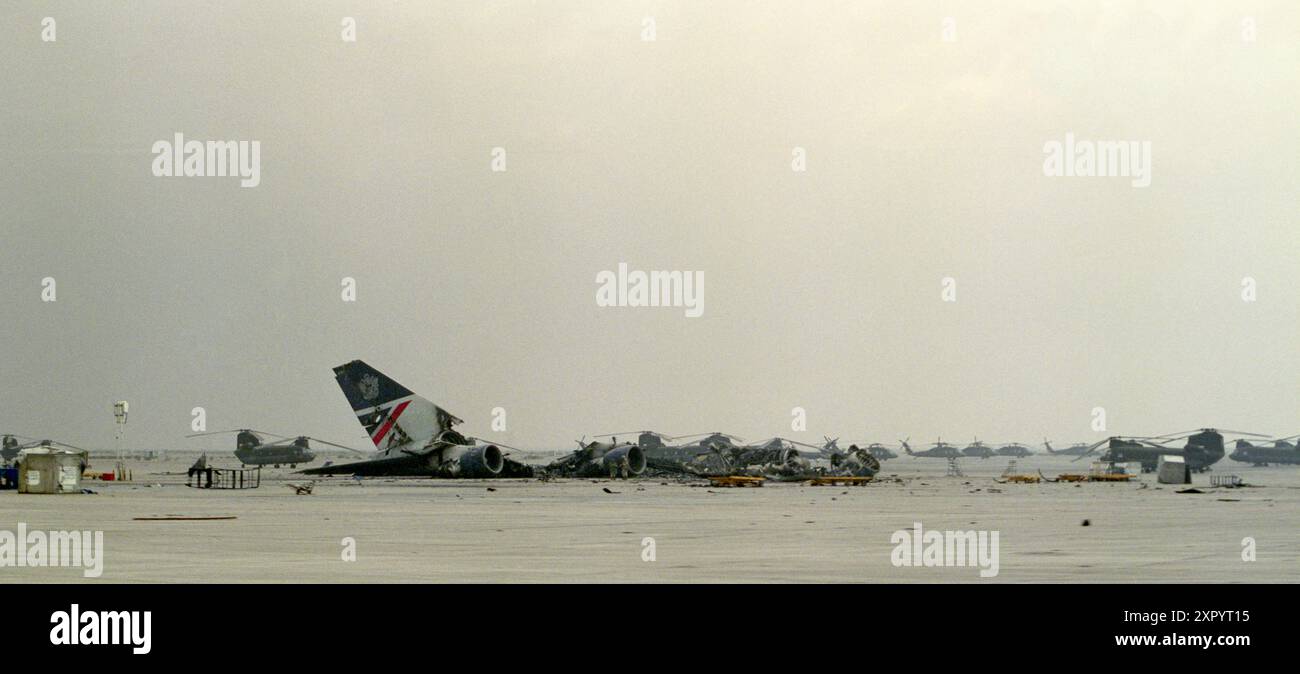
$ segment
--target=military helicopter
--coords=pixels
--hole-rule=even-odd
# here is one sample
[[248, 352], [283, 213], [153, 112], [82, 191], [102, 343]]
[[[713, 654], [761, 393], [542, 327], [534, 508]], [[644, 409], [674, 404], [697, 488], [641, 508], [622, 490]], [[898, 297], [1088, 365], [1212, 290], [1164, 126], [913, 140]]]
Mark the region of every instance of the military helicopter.
[[13, 460], [21, 449], [21, 444], [18, 440], [21, 436], [7, 434], [3, 436], [2, 444], [0, 444], [0, 462], [7, 463]]
[[1256, 445], [1244, 439], [1238, 439], [1235, 444], [1235, 450], [1228, 456], [1232, 460], [1245, 463], [1249, 463], [1259, 466], [1267, 466], [1271, 464], [1300, 464], [1300, 446], [1289, 441], [1298, 439], [1300, 435], [1296, 435], [1275, 440], [1273, 446]]
[[928, 449], [917, 452], [913, 452], [908, 444], [904, 441], [903, 446], [904, 450], [907, 455], [922, 458], [959, 458], [963, 455], [961, 451], [953, 445], [946, 443], [939, 439]]
[[[787, 455], [792, 452], [797, 456], [804, 454], [810, 454], [817, 458], [824, 454], [824, 448], [816, 446], [811, 444], [780, 437], [774, 437], [763, 441], [748, 445], [742, 448], [751, 452], [774, 452], [781, 455]], [[801, 451], [800, 447], [805, 448]], [[809, 452], [804, 450], [813, 450]]]
[[961, 450], [961, 454], [968, 457], [982, 458], [986, 459], [991, 457], [996, 454], [993, 448], [989, 447], [983, 442], [975, 438], [971, 444]]
[[[236, 433], [236, 449], [234, 453], [243, 466], [253, 465], [258, 466], [271, 465], [277, 469], [284, 463], [295, 469], [298, 463], [309, 463], [317, 458], [310, 448], [309, 441], [314, 441], [326, 445], [364, 455], [363, 451], [308, 436], [299, 436], [291, 438], [253, 429], [236, 429], [186, 435], [190, 438], [229, 433]], [[266, 437], [275, 439], [271, 442], [266, 441]]]
[[[5, 434], [0, 442], [0, 463], [7, 464], [15, 460], [23, 450], [43, 446], [60, 446], [79, 451], [87, 451], [69, 444], [47, 439], [37, 439], [15, 434]], [[19, 438], [28, 442], [20, 443]]]
[[1020, 443], [1013, 442], [1002, 445], [995, 450], [997, 455], [1002, 456], [1007, 456], [1021, 458], [1027, 457], [1035, 454], [1028, 447]]
[[[1183, 456], [1189, 469], [1195, 472], [1204, 472], [1225, 455], [1223, 437], [1219, 430], [1210, 428], [1151, 437], [1114, 436], [1090, 446], [1087, 452], [1076, 457], [1074, 462], [1084, 458], [1104, 444], [1108, 444], [1108, 449], [1101, 455], [1101, 460], [1111, 463], [1141, 462], [1144, 473], [1156, 470], [1160, 456], [1167, 455]], [[1185, 447], [1181, 449], [1168, 447], [1163, 444], [1181, 439], [1187, 439]], [[1226, 433], [1268, 438], [1265, 435], [1225, 430]]]
[[859, 452], [865, 452], [875, 458], [877, 462], [898, 457], [897, 454], [888, 446], [881, 443], [873, 443], [861, 448], [855, 444], [850, 445], [848, 450], [841, 449], [838, 445], [839, 438], [831, 438], [827, 436], [823, 436], [825, 442], [820, 448], [821, 456], [831, 461], [833, 465], [848, 456], [857, 454]]
[[845, 453], [835, 453], [830, 456], [831, 470], [832, 474], [860, 477], [868, 477], [873, 476], [879, 471], [881, 458], [876, 456], [867, 448], [859, 448], [856, 444], [852, 444]]
[[618, 436], [624, 436], [637, 435], [636, 445], [646, 454], [653, 452], [658, 453], [662, 450], [670, 448], [666, 441], [671, 441], [676, 438], [656, 431], [642, 430], [643, 431], [612, 433], [592, 436], [598, 438], [610, 438], [616, 442]]
[[885, 445], [881, 443], [871, 443], [864, 449], [879, 461], [897, 458], [898, 454], [893, 450], [899, 448]]
[[[848, 451], [838, 448], [838, 438], [832, 438], [823, 435], [825, 442], [821, 448], [822, 456], [833, 460], [836, 455], [843, 456], [860, 450], [856, 444], [850, 446]], [[861, 449], [880, 461], [897, 458], [897, 454], [894, 450], [902, 446], [888, 446], [881, 443], [872, 443]]]
[[677, 436], [673, 440], [680, 440], [690, 438], [701, 438], [696, 441], [680, 445], [673, 445], [652, 454], [667, 457], [688, 460], [704, 453], [735, 449], [741, 447], [737, 443], [744, 442], [744, 438], [720, 432], [696, 434]]
[[1049, 441], [1045, 438], [1043, 443], [1047, 453], [1052, 455], [1075, 456], [1079, 456], [1089, 452], [1090, 446], [1086, 443], [1077, 443], [1060, 450], [1054, 450], [1051, 446]]

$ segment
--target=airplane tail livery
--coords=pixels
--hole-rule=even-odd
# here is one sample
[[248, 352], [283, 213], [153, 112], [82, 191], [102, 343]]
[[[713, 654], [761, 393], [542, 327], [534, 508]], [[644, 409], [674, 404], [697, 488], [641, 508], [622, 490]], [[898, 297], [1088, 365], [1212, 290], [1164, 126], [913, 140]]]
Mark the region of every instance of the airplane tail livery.
[[335, 377], [359, 421], [365, 429], [378, 450], [401, 449], [408, 452], [418, 451], [462, 421], [426, 399], [422, 398], [361, 360], [355, 360], [334, 368]]

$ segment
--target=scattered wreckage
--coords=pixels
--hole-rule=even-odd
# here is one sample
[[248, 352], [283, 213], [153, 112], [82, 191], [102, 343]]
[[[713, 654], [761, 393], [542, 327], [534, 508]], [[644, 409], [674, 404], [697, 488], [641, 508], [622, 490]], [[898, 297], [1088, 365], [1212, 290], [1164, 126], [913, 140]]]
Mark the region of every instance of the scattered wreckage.
[[724, 447], [716, 446], [688, 460], [652, 456], [646, 460], [650, 468], [659, 471], [705, 478], [730, 477], [759, 477], [778, 482], [800, 482], [829, 477], [862, 478], [873, 478], [880, 469], [880, 461], [867, 450], [853, 445], [845, 452], [832, 452], [828, 455], [821, 453], [823, 448], [811, 447], [818, 451], [817, 458], [824, 458], [829, 465], [816, 465], [804, 457], [799, 447], [804, 444], [782, 438], [774, 438], [754, 445]]
[[644, 453], [638, 445], [628, 442], [621, 443], [593, 441], [584, 445], [582, 441], [578, 441], [579, 449], [570, 454], [555, 461], [543, 468], [546, 475], [560, 477], [591, 477], [628, 478], [640, 476], [647, 469], [647, 460]]
[[[710, 433], [686, 445], [670, 445], [665, 442], [693, 436], [672, 437], [652, 431], [638, 431], [636, 442], [619, 442], [616, 434], [608, 434], [608, 441], [578, 442], [579, 449], [544, 466], [533, 466], [507, 458], [499, 443], [488, 443], [461, 434], [452, 428], [463, 421], [358, 359], [334, 368], [335, 380], [377, 451], [360, 460], [341, 464], [330, 463], [298, 472], [309, 475], [395, 476], [409, 475], [447, 478], [572, 477], [635, 478], [651, 470], [658, 474], [675, 474], [699, 477], [726, 475], [757, 476], [780, 481], [802, 481], [825, 476], [872, 477], [881, 465], [869, 450], [853, 446], [843, 453], [831, 442], [821, 447], [777, 437], [760, 443], [739, 445], [743, 439], [723, 433]], [[829, 463], [829, 467], [813, 465], [801, 455], [802, 451]]]

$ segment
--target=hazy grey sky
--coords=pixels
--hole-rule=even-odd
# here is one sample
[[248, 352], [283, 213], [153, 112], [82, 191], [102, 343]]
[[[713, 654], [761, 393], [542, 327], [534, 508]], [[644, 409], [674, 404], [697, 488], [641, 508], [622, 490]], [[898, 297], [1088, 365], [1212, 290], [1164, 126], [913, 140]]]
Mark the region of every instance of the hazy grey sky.
[[[226, 447], [234, 441], [187, 442], [193, 406], [206, 408], [208, 429], [247, 426], [362, 445], [367, 441], [332, 379], [331, 366], [360, 357], [466, 420], [465, 432], [525, 447], [559, 447], [584, 434], [639, 429], [854, 440], [1088, 440], [1114, 433], [1161, 433], [1208, 425], [1281, 434], [1300, 433], [1300, 123], [1300, 10], [1295, 2], [438, 2], [380, 3], [7, 2], [0, 10], [0, 278], [0, 430], [111, 448], [113, 400], [132, 402], [129, 437], [137, 447]], [[679, 308], [597, 308], [595, 275], [623, 261], [633, 268], [704, 272], [704, 316], [687, 319]], [[242, 189], [235, 178], [155, 178], [151, 146], [180, 132], [197, 140], [259, 140], [261, 185]], [[1044, 176], [1044, 143], [1075, 138], [1151, 142], [1151, 186], [1135, 189], [1127, 178]], [[490, 432], [491, 408], [506, 408], [509, 432]], [[808, 433], [790, 431], [792, 407], [807, 409]], [[342, 277], [358, 280], [358, 302], [340, 300]], [[1095, 406], [1107, 409], [1108, 434], [1089, 429]], [[57, 302], [41, 302], [42, 278], [57, 280]], [[506, 148], [507, 171], [491, 171], [492, 147]], [[356, 43], [341, 40], [342, 17], [356, 18]], [[942, 278], [955, 278], [957, 302], [941, 301]], [[56, 42], [42, 42], [42, 17], [56, 19]], [[807, 171], [792, 171], [793, 148], [806, 149]], [[1243, 277], [1256, 279], [1257, 301], [1243, 301]], [[654, 18], [655, 41], [642, 40], [646, 17]]]

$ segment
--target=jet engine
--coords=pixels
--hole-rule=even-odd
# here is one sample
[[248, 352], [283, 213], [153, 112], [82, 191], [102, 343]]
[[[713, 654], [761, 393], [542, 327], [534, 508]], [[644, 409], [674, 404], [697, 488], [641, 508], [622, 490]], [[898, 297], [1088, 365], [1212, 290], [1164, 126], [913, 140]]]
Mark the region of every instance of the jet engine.
[[646, 469], [646, 459], [641, 449], [636, 445], [622, 445], [611, 450], [605, 454], [601, 460], [602, 471], [611, 476], [630, 477], [638, 476]]
[[627, 443], [615, 445], [610, 443], [590, 442], [574, 452], [551, 463], [546, 470], [558, 475], [577, 477], [634, 477], [640, 475], [645, 469], [647, 465], [645, 454], [638, 445]]
[[488, 444], [471, 447], [467, 447], [456, 456], [450, 457], [442, 463], [442, 471], [451, 477], [474, 478], [489, 478], [498, 476], [502, 471], [504, 464], [504, 457], [501, 451], [497, 446]]

